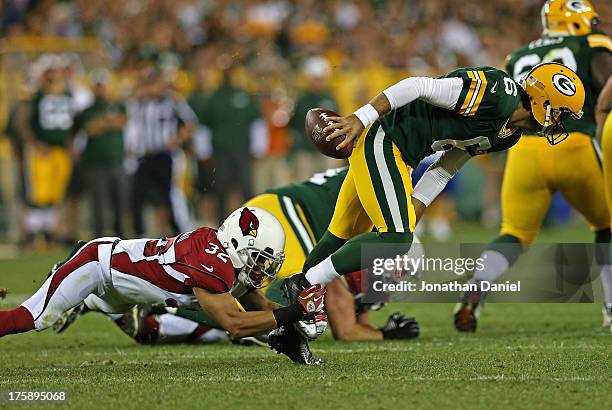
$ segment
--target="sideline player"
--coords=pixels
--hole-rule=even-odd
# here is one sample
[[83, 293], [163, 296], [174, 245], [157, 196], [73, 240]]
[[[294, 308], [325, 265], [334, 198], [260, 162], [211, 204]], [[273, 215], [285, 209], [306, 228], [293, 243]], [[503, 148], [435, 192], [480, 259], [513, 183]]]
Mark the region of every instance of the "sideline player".
[[[218, 229], [200, 228], [171, 238], [122, 240], [118, 238], [100, 238], [89, 242], [76, 251], [68, 260], [54, 269], [41, 288], [18, 308], [0, 312], [0, 336], [48, 328], [66, 311], [84, 302], [88, 309], [108, 313], [123, 313], [137, 304], [163, 304], [173, 307], [198, 304], [234, 337], [257, 335], [279, 328], [293, 328], [293, 323], [321, 311], [323, 307], [324, 288], [314, 286], [303, 292], [295, 304], [283, 307], [266, 299], [258, 289], [265, 280], [275, 276], [283, 263], [285, 236], [279, 221], [267, 211], [254, 207], [244, 207], [233, 212]], [[279, 351], [304, 364], [318, 364], [318, 359], [313, 358], [308, 347], [285, 332], [274, 340], [282, 345]], [[252, 312], [241, 311], [232, 294], [232, 289], [244, 306], [254, 307]]]
[[[324, 233], [331, 219], [340, 187], [349, 170], [345, 167], [318, 173], [306, 181], [270, 189], [248, 201], [245, 206], [265, 209], [279, 220], [286, 234], [285, 249], [285, 260], [275, 280], [265, 291], [266, 297], [280, 304], [286, 304], [281, 289], [282, 280], [299, 271], [316, 242]], [[368, 311], [372, 306], [363, 302], [362, 274], [358, 270], [338, 279], [327, 286], [325, 298], [325, 310], [334, 338], [341, 341], [354, 341], [416, 338], [419, 334], [419, 325], [415, 319], [406, 317], [399, 313], [392, 314], [383, 328], [378, 329], [368, 321]], [[206, 343], [219, 339], [219, 333], [210, 328], [218, 326], [209, 316], [200, 310], [179, 309], [176, 315], [150, 306], [139, 306], [124, 315], [114, 319], [121, 329], [140, 343]]]
[[[502, 223], [500, 235], [492, 241], [481, 256], [485, 261], [483, 269], [476, 271], [470, 282], [477, 284], [482, 281], [496, 281], [509, 269], [536, 238], [555, 192], [560, 192], [573, 208], [585, 217], [594, 233], [596, 243], [610, 244], [610, 216], [606, 206], [600, 149], [595, 137], [596, 125], [594, 110], [597, 97], [612, 72], [612, 43], [606, 35], [597, 33], [598, 16], [589, 1], [549, 0], [543, 5], [542, 14], [543, 36], [508, 56], [506, 71], [518, 80], [538, 64], [554, 61], [559, 62], [577, 72], [585, 87], [586, 93], [583, 116], [579, 119], [568, 119], [565, 124], [570, 136], [563, 143], [553, 148], [535, 134], [528, 133], [509, 151], [506, 163], [501, 197]], [[458, 331], [475, 331], [484, 296], [479, 292], [464, 293], [454, 315], [454, 324]], [[604, 315], [612, 315], [612, 273], [606, 251], [599, 249], [597, 261], [601, 268], [601, 276], [605, 294]]]

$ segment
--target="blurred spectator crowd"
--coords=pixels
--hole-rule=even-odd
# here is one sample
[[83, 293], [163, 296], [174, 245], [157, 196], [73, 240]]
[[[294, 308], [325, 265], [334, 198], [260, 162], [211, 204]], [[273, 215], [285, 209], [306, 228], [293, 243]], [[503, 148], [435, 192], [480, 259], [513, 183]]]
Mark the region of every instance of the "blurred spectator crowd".
[[[31, 229], [42, 226], [53, 235], [75, 236], [79, 229], [80, 201], [86, 194], [93, 197], [91, 233], [143, 233], [137, 222], [130, 229], [121, 214], [152, 202], [158, 231], [172, 233], [180, 219], [173, 209], [176, 189], [186, 198], [187, 215], [183, 227], [195, 218], [215, 225], [233, 208], [252, 195], [272, 186], [307, 179], [312, 173], [336, 164], [315, 152], [303, 135], [304, 117], [308, 109], [321, 106], [347, 114], [380, 90], [408, 74], [440, 75], [458, 66], [479, 65], [502, 66], [506, 54], [540, 35], [540, 0], [122, 0], [1, 0], [2, 63], [7, 74], [2, 78], [5, 94], [0, 121], [12, 143], [13, 154], [4, 157], [23, 170], [16, 173], [14, 190], [27, 202], [28, 186], [22, 173], [28, 156], [27, 144], [34, 144], [45, 153], [51, 145], [66, 150], [70, 164], [65, 189], [59, 189], [62, 199], [30, 206], [34, 208], [57, 207], [57, 216], [42, 215], [28, 222], [27, 212], [21, 212], [18, 230], [23, 240]], [[35, 142], [36, 129], [28, 129], [28, 102], [46, 95], [72, 95], [65, 135], [55, 141]], [[171, 192], [147, 193], [139, 176], [145, 165], [159, 171], [160, 153], [171, 158]], [[162, 137], [164, 143], [154, 148], [142, 143], [142, 121], [177, 124]], [[86, 58], [81, 52], [61, 53], [44, 45], [47, 38], [78, 42], [87, 38], [94, 58]], [[165, 101], [169, 118], [150, 119], [148, 101]], [[600, 15], [610, 15], [611, 3], [594, 1]], [[5, 203], [12, 201], [4, 186], [4, 208], [18, 213]], [[99, 165], [113, 163], [112, 171], [105, 172]], [[20, 92], [8, 92], [17, 82]], [[499, 178], [499, 168], [488, 173]]]

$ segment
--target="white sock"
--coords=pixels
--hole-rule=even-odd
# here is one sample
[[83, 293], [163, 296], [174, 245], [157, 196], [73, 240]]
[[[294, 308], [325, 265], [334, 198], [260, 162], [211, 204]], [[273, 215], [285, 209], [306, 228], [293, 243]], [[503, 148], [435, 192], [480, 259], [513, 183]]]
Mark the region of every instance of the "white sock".
[[312, 285], [319, 284], [326, 286], [327, 284], [340, 277], [333, 265], [331, 260], [331, 256], [328, 257], [307, 271], [305, 277]]
[[158, 317], [159, 327], [159, 333], [160, 337], [187, 337], [198, 327], [198, 323], [182, 317], [169, 314], [163, 314]]
[[203, 343], [215, 343], [223, 340], [227, 338], [227, 334], [224, 330], [216, 329], [213, 328], [206, 332], [201, 335], [198, 340], [202, 342]]
[[612, 265], [603, 265], [601, 269], [601, 277], [604, 294], [604, 299], [607, 306], [612, 305]]
[[485, 250], [480, 256], [483, 260], [483, 269], [475, 271], [474, 275], [471, 282], [478, 282], [482, 281], [495, 282], [509, 268], [510, 264], [507, 258], [500, 252], [493, 250]]

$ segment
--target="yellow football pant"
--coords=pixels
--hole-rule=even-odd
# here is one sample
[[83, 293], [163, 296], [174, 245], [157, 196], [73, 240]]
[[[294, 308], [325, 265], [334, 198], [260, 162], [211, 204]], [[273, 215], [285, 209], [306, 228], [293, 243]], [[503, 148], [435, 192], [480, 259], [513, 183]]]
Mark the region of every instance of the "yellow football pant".
[[349, 239], [362, 233], [370, 232], [373, 226], [380, 232], [412, 232], [415, 226], [416, 218], [411, 198], [413, 188], [410, 176], [411, 170], [398, 148], [385, 133], [377, 122], [360, 137], [349, 159], [350, 167], [347, 175], [341, 187], [332, 219], [328, 229], [331, 234], [342, 239]]
[[594, 140], [585, 134], [574, 132], [564, 142], [553, 147], [544, 138], [532, 137], [524, 137], [513, 147], [509, 150], [502, 188], [502, 222], [501, 233], [515, 236], [524, 244], [530, 244], [535, 240], [548, 209], [554, 192], [559, 191], [572, 207], [584, 216], [594, 231], [610, 227], [610, 219], [605, 200], [603, 174], [599, 154], [599, 148]]
[[606, 198], [608, 207], [608, 210], [612, 210], [612, 113], [609, 113], [603, 128], [602, 143], [604, 178]]
[[28, 205], [36, 207], [47, 207], [59, 205], [63, 201], [72, 170], [72, 162], [70, 154], [66, 148], [62, 147], [51, 146], [44, 152], [31, 146], [26, 148], [24, 162], [24, 180], [25, 198]]

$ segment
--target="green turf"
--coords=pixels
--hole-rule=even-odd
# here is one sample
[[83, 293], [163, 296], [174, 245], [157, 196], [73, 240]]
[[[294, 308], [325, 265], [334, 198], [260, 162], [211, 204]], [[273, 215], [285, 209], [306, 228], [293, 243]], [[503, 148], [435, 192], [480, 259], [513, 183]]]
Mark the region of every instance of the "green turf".
[[[380, 324], [388, 314], [397, 309], [417, 316], [421, 323], [422, 335], [419, 341], [371, 343], [335, 343], [327, 336], [311, 345], [315, 353], [328, 361], [327, 365], [317, 368], [300, 367], [264, 348], [226, 345], [204, 346], [138, 346], [100, 314], [89, 314], [62, 335], [55, 335], [52, 331], [0, 338], [0, 390], [67, 390], [69, 395], [68, 407], [77, 409], [112, 408], [199, 408], [317, 409], [490, 408], [608, 408], [612, 375], [612, 334], [600, 327], [600, 307], [596, 305], [530, 305], [488, 304], [477, 335], [458, 335], [452, 328], [450, 318], [452, 306], [439, 304], [403, 305], [394, 304], [373, 316]], [[0, 260], [0, 288], [9, 287], [9, 296], [0, 306], [13, 308], [24, 295], [37, 289], [49, 265], [58, 255], [27, 255], [15, 260]], [[568, 231], [568, 238], [588, 239], [588, 230]], [[483, 241], [483, 233], [474, 230], [474, 240]]]

